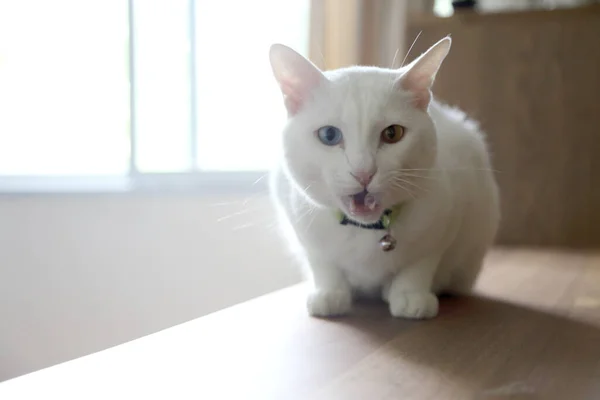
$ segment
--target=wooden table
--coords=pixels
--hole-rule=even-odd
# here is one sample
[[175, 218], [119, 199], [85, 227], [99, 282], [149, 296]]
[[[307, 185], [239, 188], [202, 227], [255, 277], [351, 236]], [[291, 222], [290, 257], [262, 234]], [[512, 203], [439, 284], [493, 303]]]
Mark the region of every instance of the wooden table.
[[429, 321], [415, 322], [392, 319], [382, 304], [364, 304], [357, 307], [354, 316], [335, 320], [311, 319], [305, 312], [302, 286], [292, 287], [129, 343], [0, 384], [0, 399], [217, 399], [562, 399], [600, 399], [600, 255], [498, 250], [490, 255], [475, 296], [470, 298], [446, 298], [442, 300], [439, 318]]

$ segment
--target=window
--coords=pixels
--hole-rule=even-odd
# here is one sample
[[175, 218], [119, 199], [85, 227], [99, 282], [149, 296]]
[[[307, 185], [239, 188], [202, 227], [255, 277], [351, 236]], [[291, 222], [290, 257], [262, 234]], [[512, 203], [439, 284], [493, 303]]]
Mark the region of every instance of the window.
[[4, 175], [79, 175], [122, 174], [128, 170], [129, 134], [129, 100], [127, 7], [118, 1], [38, 0], [0, 0], [0, 173]]
[[34, 177], [39, 181], [56, 177], [78, 177], [92, 183], [92, 177], [125, 177], [131, 181], [161, 176], [162, 180], [184, 175], [198, 177], [220, 172], [220, 177], [236, 172], [264, 171], [270, 166], [278, 135], [285, 117], [280, 95], [268, 65], [268, 48], [272, 42], [283, 42], [306, 54], [308, 49], [310, 0], [219, 0], [0, 0], [0, 183]]

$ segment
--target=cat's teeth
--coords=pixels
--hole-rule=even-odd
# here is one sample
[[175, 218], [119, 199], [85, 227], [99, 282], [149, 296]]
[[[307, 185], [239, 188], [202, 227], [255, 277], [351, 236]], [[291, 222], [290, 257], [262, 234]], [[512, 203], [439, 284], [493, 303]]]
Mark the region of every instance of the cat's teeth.
[[378, 206], [378, 202], [375, 196], [369, 193], [369, 194], [366, 195], [364, 201], [365, 205], [371, 210], [373, 210]]
[[355, 212], [357, 208], [356, 203], [353, 201], [351, 201], [349, 205], [350, 212]]

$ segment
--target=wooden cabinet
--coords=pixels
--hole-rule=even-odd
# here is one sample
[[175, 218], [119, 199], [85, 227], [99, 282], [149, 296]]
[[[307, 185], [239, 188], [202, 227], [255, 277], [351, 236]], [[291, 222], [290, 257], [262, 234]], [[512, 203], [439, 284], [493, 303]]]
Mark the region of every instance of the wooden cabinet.
[[581, 9], [480, 15], [470, 12], [458, 14], [450, 18], [423, 17], [411, 19], [407, 37], [407, 49], [418, 33], [422, 32], [409, 57], [413, 58], [443, 36], [452, 34], [453, 48], [436, 81], [434, 92], [440, 100], [459, 106], [480, 122], [488, 136], [498, 180], [501, 188], [503, 218], [498, 240], [499, 244], [600, 248], [600, 6], [592, 6]]

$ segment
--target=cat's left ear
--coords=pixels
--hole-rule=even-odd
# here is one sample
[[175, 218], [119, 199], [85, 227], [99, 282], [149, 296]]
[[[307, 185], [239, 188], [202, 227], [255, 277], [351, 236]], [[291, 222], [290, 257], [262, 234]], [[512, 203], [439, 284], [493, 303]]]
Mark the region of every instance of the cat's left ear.
[[270, 49], [270, 61], [273, 73], [283, 93], [285, 105], [290, 116], [295, 114], [299, 111], [314, 89], [325, 81], [326, 79], [322, 72], [312, 63], [297, 52], [286, 46], [279, 44], [273, 44]]
[[448, 36], [439, 41], [423, 54], [406, 67], [402, 68], [402, 74], [396, 83], [398, 87], [409, 92], [413, 95], [413, 104], [416, 108], [426, 111], [431, 99], [431, 89], [437, 73], [442, 63], [449, 52], [451, 45], [451, 38]]

